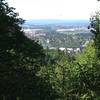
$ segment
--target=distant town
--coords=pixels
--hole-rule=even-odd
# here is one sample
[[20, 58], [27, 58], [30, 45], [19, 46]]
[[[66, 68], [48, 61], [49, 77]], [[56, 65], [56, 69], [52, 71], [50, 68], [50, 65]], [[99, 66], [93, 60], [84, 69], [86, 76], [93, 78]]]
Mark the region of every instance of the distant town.
[[84, 23], [81, 21], [75, 24], [75, 22], [73, 23], [70, 22], [66, 23], [62, 22], [63, 23], [52, 23], [48, 22], [51, 24], [41, 23], [42, 24], [38, 23], [36, 25], [36, 22], [32, 24], [32, 23], [27, 22], [23, 27], [24, 32], [27, 37], [32, 39], [33, 40], [38, 41], [38, 43], [42, 45], [44, 49], [49, 48], [50, 50], [54, 50], [58, 49], [62, 51], [70, 53], [72, 52], [76, 53], [81, 52], [84, 47], [92, 40], [93, 36], [93, 35], [88, 28], [88, 22], [84, 22]]

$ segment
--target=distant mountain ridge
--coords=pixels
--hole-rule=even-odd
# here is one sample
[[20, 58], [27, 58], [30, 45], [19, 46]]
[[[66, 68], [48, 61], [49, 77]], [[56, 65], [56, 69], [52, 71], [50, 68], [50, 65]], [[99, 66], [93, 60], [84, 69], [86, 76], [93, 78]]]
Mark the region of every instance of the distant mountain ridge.
[[34, 20], [36, 19], [32, 19], [30, 20], [26, 20], [24, 24], [25, 25], [57, 25], [55, 24], [60, 25], [60, 24], [67, 25], [88, 25], [89, 24], [89, 20], [67, 20], [53, 19], [38, 19]]

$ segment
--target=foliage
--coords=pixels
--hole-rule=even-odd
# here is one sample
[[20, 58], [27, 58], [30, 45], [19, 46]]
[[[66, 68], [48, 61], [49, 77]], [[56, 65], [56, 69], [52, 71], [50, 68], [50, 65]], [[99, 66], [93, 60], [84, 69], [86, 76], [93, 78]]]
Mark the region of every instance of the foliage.
[[97, 53], [97, 55], [100, 59], [100, 50], [99, 52], [100, 46], [100, 12], [97, 12], [91, 17], [90, 22], [91, 20], [90, 26], [91, 24], [91, 31], [94, 35], [94, 40], [95, 46]]
[[91, 38], [92, 38], [92, 35], [89, 31], [89, 30], [84, 31], [80, 30], [81, 31], [77, 30], [71, 31], [67, 30], [63, 32], [63, 30], [61, 33], [56, 31], [57, 30], [52, 31], [52, 29], [50, 30], [47, 31], [49, 32], [41, 32], [46, 30], [47, 29], [43, 29], [45, 30], [41, 30], [36, 33], [38, 34], [42, 34], [43, 33], [46, 35], [42, 36], [36, 36], [35, 39], [38, 39], [40, 41], [44, 48], [46, 48], [48, 46], [50, 49], [51, 47], [58, 48], [62, 47], [67, 48], [79, 48], [81, 43], [82, 44], [83, 44]]
[[[18, 14], [14, 12], [14, 8], [8, 6], [8, 5], [5, 0], [0, 0], [0, 99], [7, 100], [5, 99], [14, 100], [18, 99], [23, 100], [29, 100], [27, 99], [33, 100], [33, 98], [36, 100], [47, 100], [51, 99], [53, 100], [52, 97], [54, 97], [53, 92], [50, 85], [45, 82], [45, 80], [35, 75], [40, 68], [42, 64], [42, 60], [43, 60], [45, 55], [43, 50], [42, 46], [33, 40], [28, 39], [24, 34], [24, 33], [22, 30], [21, 26], [24, 21], [18, 17]], [[48, 92], [51, 88], [52, 94], [49, 95]]]
[[[74, 58], [67, 54], [66, 53], [66, 56], [64, 52], [57, 51], [56, 52], [52, 51], [52, 55], [50, 51], [49, 50], [48, 55], [50, 54], [52, 56], [47, 56], [49, 57], [49, 60], [45, 62], [47, 62], [46, 68], [45, 66], [41, 68], [40, 73], [39, 71], [38, 75], [44, 78], [47, 82], [51, 84], [53, 89], [57, 92], [58, 96], [55, 98], [58, 100], [95, 100], [93, 99], [99, 100], [100, 96], [99, 97], [100, 91], [99, 92], [100, 86], [100, 79], [99, 81], [100, 74], [100, 70], [99, 66], [100, 64], [98, 58], [97, 59], [95, 50], [96, 51], [94, 47], [94, 43], [92, 42], [87, 45], [87, 46], [82, 52], [82, 53], [75, 56]], [[59, 58], [55, 60], [55, 63], [50, 63], [50, 59], [52, 59], [53, 55], [57, 55], [55, 57]], [[58, 54], [56, 53], [58, 52]]]
[[85, 49], [83, 50], [81, 54], [76, 55], [77, 62], [80, 64], [84, 64], [93, 63], [95, 60], [96, 59], [95, 55], [96, 57], [95, 52], [95, 48], [93, 46], [94, 44], [93, 43], [89, 43]]
[[22, 30], [21, 25], [24, 21], [22, 19], [18, 18], [18, 14], [14, 12], [14, 8], [9, 7], [5, 0], [0, 0], [0, 99], [3, 100], [35, 100], [99, 100], [100, 98], [99, 93], [100, 95], [100, 56], [99, 58], [100, 50], [99, 52], [100, 47], [99, 42], [100, 44], [100, 28], [99, 26], [100, 22], [99, 17], [100, 19], [100, 14], [98, 13], [91, 18], [91, 30], [94, 34], [94, 41], [87, 45], [87, 46], [80, 54], [76, 55], [68, 54], [67, 52], [63, 52], [59, 50], [49, 50], [47, 47], [47, 50], [43, 50], [42, 46], [33, 40], [31, 40], [25, 36], [23, 31]]

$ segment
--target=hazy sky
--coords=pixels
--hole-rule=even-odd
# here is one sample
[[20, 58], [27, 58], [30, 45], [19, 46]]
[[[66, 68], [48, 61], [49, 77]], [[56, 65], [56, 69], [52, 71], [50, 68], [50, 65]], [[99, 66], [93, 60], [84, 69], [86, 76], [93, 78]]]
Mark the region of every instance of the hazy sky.
[[96, 10], [100, 8], [100, 2], [97, 2], [97, 0], [8, 0], [9, 5], [15, 7], [17, 12], [19, 12], [20, 17], [24, 18], [25, 19], [89, 19], [91, 14], [96, 11]]

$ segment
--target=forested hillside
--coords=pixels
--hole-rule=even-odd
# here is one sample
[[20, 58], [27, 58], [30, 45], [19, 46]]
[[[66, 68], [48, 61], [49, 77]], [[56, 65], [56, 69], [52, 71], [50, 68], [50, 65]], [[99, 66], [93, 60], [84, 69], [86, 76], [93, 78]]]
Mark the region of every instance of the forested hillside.
[[[87, 45], [82, 52], [75, 55], [63, 52], [59, 50], [49, 50], [48, 48], [44, 50], [42, 46], [37, 42], [32, 39], [32, 40], [26, 36], [25, 35], [23, 31], [21, 26], [24, 22], [24, 20], [20, 18], [19, 18], [17, 13], [15, 13], [14, 8], [10, 7], [9, 6], [7, 2], [6, 4], [6, 0], [0, 0], [0, 100], [100, 100], [100, 13], [96, 12], [90, 19], [90, 25], [89, 27], [91, 31], [94, 36], [93, 41], [87, 44]], [[49, 34], [52, 35], [54, 34]]]

